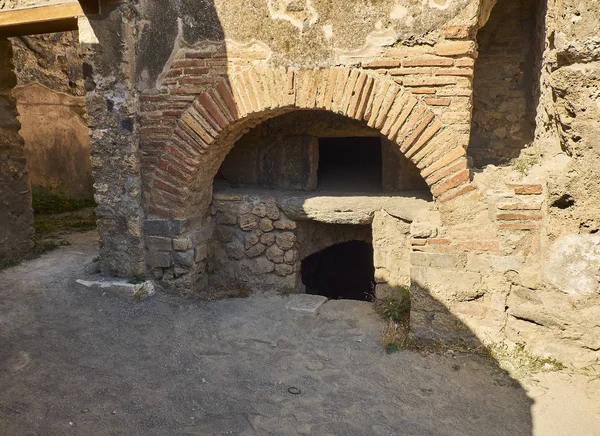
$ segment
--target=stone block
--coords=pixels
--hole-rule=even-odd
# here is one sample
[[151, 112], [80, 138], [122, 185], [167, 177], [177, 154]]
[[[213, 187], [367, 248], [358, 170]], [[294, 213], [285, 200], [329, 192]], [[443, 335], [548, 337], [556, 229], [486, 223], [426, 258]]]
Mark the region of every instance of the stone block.
[[261, 235], [258, 231], [254, 231], [247, 235], [246, 234], [244, 245], [247, 250], [251, 248], [253, 246], [259, 243]]
[[292, 311], [315, 315], [317, 314], [320, 307], [326, 302], [327, 302], [327, 298], [319, 295], [299, 294], [301, 295], [294, 295], [286, 305], [285, 308]]
[[295, 230], [297, 225], [296, 222], [291, 220], [287, 218], [280, 218], [280, 219], [274, 222], [273, 224], [276, 229], [281, 230]]
[[170, 235], [172, 231], [171, 224], [170, 220], [146, 220], [144, 223], [144, 230], [147, 235], [156, 236], [166, 236]]
[[233, 227], [222, 225], [218, 225], [216, 229], [216, 236], [218, 241], [224, 243], [231, 242], [233, 239], [235, 231]]
[[175, 264], [179, 266], [188, 267], [192, 267], [195, 263], [195, 251], [192, 249], [190, 249], [185, 251], [175, 252], [174, 255]]
[[293, 249], [285, 252], [284, 259], [284, 261], [288, 264], [292, 264], [296, 262], [298, 258], [298, 251]]
[[256, 216], [252, 214], [244, 214], [238, 218], [238, 222], [241, 229], [245, 231], [250, 231], [255, 229], [259, 227], [258, 226], [259, 218]]
[[291, 249], [294, 245], [296, 241], [296, 237], [294, 233], [290, 232], [285, 232], [276, 236], [276, 242], [277, 246], [283, 250]]
[[254, 207], [252, 211], [252, 215], [253, 214], [261, 218], [262, 218], [266, 217], [267, 213], [266, 205], [264, 203], [260, 203], [260, 204]]
[[275, 274], [282, 277], [288, 276], [294, 272], [294, 268], [290, 265], [286, 264], [278, 264], [276, 265], [275, 266]]
[[550, 256], [544, 267], [546, 281], [567, 294], [578, 296], [592, 295], [600, 291], [600, 278], [598, 274], [600, 262], [600, 235], [594, 234], [569, 234], [561, 237], [555, 241], [549, 249]]
[[195, 262], [198, 263], [203, 261], [207, 259], [208, 255], [208, 245], [205, 243], [201, 243], [196, 246], [195, 253]]
[[273, 222], [268, 218], [262, 218], [259, 222], [259, 228], [264, 232], [269, 232], [273, 230], [274, 229]]
[[174, 250], [179, 251], [184, 251], [188, 250], [192, 248], [192, 242], [190, 238], [186, 237], [182, 238], [174, 238], [172, 242], [173, 242], [173, 246]]
[[246, 255], [250, 258], [254, 258], [259, 256], [263, 253], [264, 253], [266, 248], [265, 245], [261, 244], [262, 243], [257, 243], [257, 244], [253, 246], [246, 250]]
[[417, 238], [425, 238], [436, 237], [438, 233], [437, 225], [431, 223], [425, 222], [413, 222], [410, 227], [411, 236]]
[[255, 259], [246, 259], [241, 262], [241, 266], [242, 272], [248, 273], [252, 275], [260, 275], [267, 274], [273, 272], [275, 268], [275, 264], [264, 257], [260, 257]]
[[461, 256], [457, 254], [448, 254], [430, 253], [426, 253], [429, 258], [429, 265], [433, 268], [449, 268], [449, 269], [458, 267], [461, 264], [462, 260]]
[[152, 282], [148, 281], [145, 281], [141, 283], [130, 283], [125, 279], [104, 279], [91, 281], [78, 279], [76, 282], [83, 287], [87, 289], [95, 289], [101, 291], [107, 292], [119, 297], [131, 300], [139, 301], [155, 294], [155, 288]]
[[166, 252], [152, 251], [147, 254], [147, 262], [150, 267], [158, 268], [156, 267], [167, 268], [172, 266], [172, 261], [171, 252]]
[[166, 237], [154, 236], [148, 236], [146, 239], [146, 246], [149, 250], [154, 251], [169, 251], [173, 250], [171, 238]]
[[266, 213], [268, 218], [272, 220], [276, 220], [280, 219], [280, 212], [277, 206], [273, 203], [267, 203], [266, 206]]
[[216, 218], [217, 224], [224, 225], [233, 225], [237, 224], [237, 216], [232, 213], [226, 212], [224, 213], [219, 213]]
[[428, 253], [418, 252], [412, 252], [410, 255], [410, 261], [411, 265], [416, 266], [420, 266], [425, 267], [429, 266], [429, 258]]
[[276, 245], [271, 245], [267, 250], [267, 251], [266, 255], [268, 259], [276, 263], [282, 263], [284, 260], [284, 251], [281, 249]]
[[275, 235], [272, 233], [265, 233], [260, 237], [260, 241], [261, 243], [266, 245], [269, 246], [273, 245], [275, 242]]
[[241, 260], [245, 255], [245, 248], [243, 244], [239, 241], [235, 240], [230, 243], [226, 245], [226, 250], [228, 257], [233, 258], [231, 259]]

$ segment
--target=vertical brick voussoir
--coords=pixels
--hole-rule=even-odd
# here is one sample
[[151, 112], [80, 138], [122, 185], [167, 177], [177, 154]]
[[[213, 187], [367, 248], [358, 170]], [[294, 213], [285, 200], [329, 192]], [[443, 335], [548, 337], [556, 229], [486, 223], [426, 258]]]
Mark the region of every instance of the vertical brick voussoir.
[[235, 104], [226, 84], [224, 82], [220, 82], [217, 86], [209, 91], [212, 98], [217, 104], [225, 115], [229, 123], [235, 122], [238, 118], [237, 111]]
[[374, 128], [380, 110], [387, 96], [388, 92], [392, 86], [392, 82], [386, 79], [382, 79], [376, 93], [374, 94], [373, 98], [373, 102], [371, 106], [367, 109], [367, 113], [364, 115], [369, 117], [367, 121], [368, 126]]
[[226, 116], [218, 106], [211, 96], [210, 90], [200, 95], [193, 105], [197, 110], [200, 105], [203, 110], [198, 112], [203, 114], [205, 118], [210, 122], [217, 132], [221, 130], [229, 124]]
[[249, 99], [250, 107], [252, 112], [260, 112], [262, 108], [260, 105], [255, 87], [254, 86], [255, 81], [252, 77], [252, 71], [244, 71], [240, 76], [241, 82], [245, 89]]
[[390, 129], [388, 137], [391, 141], [395, 141], [398, 136], [400, 130], [418, 102], [418, 100], [412, 96], [409, 96], [400, 114]]
[[392, 86], [387, 97], [386, 98], [383, 103], [376, 120], [374, 126], [377, 130], [381, 130], [387, 118], [392, 107], [396, 100], [401, 88], [396, 86]]
[[353, 118], [358, 120], [362, 120], [367, 118], [366, 113], [369, 102], [371, 100], [376, 82], [374, 78], [370, 76], [367, 76], [357, 107], [356, 112]]
[[419, 137], [417, 141], [412, 144], [412, 146], [408, 146], [406, 153], [407, 157], [412, 159], [417, 153], [424, 149], [432, 138], [439, 132], [443, 125], [443, 124], [439, 119], [435, 119]]
[[405, 106], [411, 94], [407, 92], [401, 92], [400, 95], [396, 96], [394, 102], [387, 115], [384, 123], [381, 129], [381, 133], [386, 136], [388, 136], [393, 126], [397, 120]]
[[[412, 130], [400, 146], [401, 152], [405, 154], [408, 157], [410, 157], [419, 150], [412, 150], [413, 146], [417, 140], [435, 117], [433, 113], [428, 113], [426, 112], [423, 117], [419, 122]], [[411, 152], [409, 156], [409, 151]]]
[[355, 91], [356, 83], [359, 77], [359, 71], [354, 69], [350, 74], [347, 82], [341, 99], [341, 103], [338, 112], [344, 115], [347, 115], [350, 103]]
[[402, 144], [408, 135], [417, 125], [419, 123], [426, 112], [427, 108], [423, 103], [417, 103], [409, 117], [403, 125], [399, 131], [397, 136], [395, 140], [398, 144]]
[[354, 87], [348, 106], [347, 113], [346, 111], [348, 117], [355, 119], [360, 100], [364, 91], [364, 86], [366, 82], [368, 76], [363, 72], [359, 72]]
[[338, 73], [331, 104], [331, 110], [337, 113], [341, 113], [341, 110], [343, 94], [346, 84], [347, 83], [351, 73], [350, 69], [342, 68]]
[[252, 113], [252, 109], [245, 89], [243, 84], [240, 80], [240, 76], [233, 76], [230, 80], [231, 85], [232, 95], [235, 101], [239, 117], [239, 118], [243, 118]]

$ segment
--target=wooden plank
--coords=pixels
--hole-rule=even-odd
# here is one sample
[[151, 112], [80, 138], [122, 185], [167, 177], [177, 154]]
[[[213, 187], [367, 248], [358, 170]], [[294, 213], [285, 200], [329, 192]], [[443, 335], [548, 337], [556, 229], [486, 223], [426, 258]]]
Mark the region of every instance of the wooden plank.
[[77, 17], [85, 15], [79, 2], [71, 2], [62, 4], [46, 6], [41, 6], [24, 9], [0, 12], [0, 36], [7, 37], [14, 36], [75, 30], [77, 29]]

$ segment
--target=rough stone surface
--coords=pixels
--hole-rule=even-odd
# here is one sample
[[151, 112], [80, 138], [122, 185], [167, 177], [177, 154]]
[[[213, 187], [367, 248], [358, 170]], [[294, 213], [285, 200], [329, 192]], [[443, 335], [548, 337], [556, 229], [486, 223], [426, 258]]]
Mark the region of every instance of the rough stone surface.
[[17, 119], [16, 102], [11, 92], [17, 83], [12, 64], [12, 47], [10, 41], [0, 39], [0, 101], [1, 105], [0, 118], [0, 134], [2, 139], [0, 143], [0, 260], [14, 260], [28, 253], [33, 245], [31, 238], [33, 234], [33, 211], [31, 207], [31, 194], [24, 150], [24, 143], [19, 134], [20, 124]]
[[600, 235], [566, 235], [556, 240], [550, 249], [550, 257], [545, 266], [546, 280], [566, 294], [577, 296], [599, 294], [600, 290]]
[[319, 309], [326, 301], [327, 303], [327, 298], [322, 296], [316, 295], [309, 295], [306, 294], [302, 295], [296, 295], [291, 297], [290, 301], [286, 304], [285, 308], [289, 310], [315, 315], [317, 315]]

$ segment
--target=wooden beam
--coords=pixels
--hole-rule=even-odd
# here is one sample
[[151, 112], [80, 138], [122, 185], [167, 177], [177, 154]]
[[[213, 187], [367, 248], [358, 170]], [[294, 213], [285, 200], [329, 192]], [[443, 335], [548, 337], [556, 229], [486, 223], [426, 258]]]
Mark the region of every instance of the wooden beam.
[[66, 31], [77, 30], [77, 17], [84, 16], [84, 12], [79, 2], [71, 2], [62, 4], [34, 7], [25, 9], [0, 12], [0, 36], [5, 37], [17, 36]]

